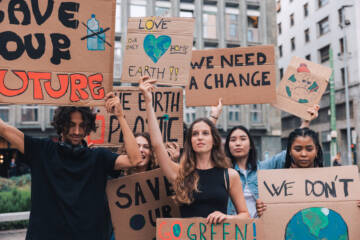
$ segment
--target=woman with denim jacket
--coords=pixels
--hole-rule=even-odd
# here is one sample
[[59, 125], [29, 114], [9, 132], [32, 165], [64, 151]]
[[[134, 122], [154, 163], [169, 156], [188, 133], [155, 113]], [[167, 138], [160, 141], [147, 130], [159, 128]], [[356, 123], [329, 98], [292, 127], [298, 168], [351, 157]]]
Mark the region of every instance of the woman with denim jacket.
[[[247, 128], [240, 125], [231, 129], [226, 138], [225, 147], [225, 153], [230, 159], [233, 165], [233, 168], [239, 173], [241, 180], [244, 194], [250, 217], [254, 218], [257, 217], [256, 205], [256, 201], [258, 198], [258, 191], [257, 170], [284, 168], [286, 155], [286, 151], [282, 151], [271, 158], [263, 161], [258, 161], [257, 158], [255, 144]], [[210, 119], [215, 124], [222, 111], [222, 100], [219, 98], [219, 104], [211, 109]], [[315, 105], [313, 108], [309, 108], [308, 111], [312, 116], [310, 121], [303, 120], [300, 128], [304, 128], [309, 126], [311, 120], [315, 119], [318, 115], [319, 106]], [[228, 214], [231, 215], [237, 214], [233, 203], [229, 199], [228, 208]]]

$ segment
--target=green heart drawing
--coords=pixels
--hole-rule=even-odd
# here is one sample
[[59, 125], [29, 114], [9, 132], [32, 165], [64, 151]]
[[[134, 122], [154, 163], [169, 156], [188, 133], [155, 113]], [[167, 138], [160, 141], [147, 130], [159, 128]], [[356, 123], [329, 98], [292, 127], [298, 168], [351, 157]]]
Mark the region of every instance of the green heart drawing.
[[157, 62], [163, 54], [167, 51], [170, 46], [171, 42], [171, 38], [170, 37], [166, 35], [162, 35], [157, 38], [152, 34], [148, 34], [145, 38], [143, 42], [143, 47], [146, 54], [151, 58], [154, 63], [158, 63]]

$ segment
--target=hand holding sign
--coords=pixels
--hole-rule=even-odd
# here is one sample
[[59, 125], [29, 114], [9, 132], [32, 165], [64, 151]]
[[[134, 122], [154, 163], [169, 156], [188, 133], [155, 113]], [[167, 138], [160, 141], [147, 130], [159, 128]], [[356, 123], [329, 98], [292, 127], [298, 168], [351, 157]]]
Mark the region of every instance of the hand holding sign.
[[216, 123], [216, 122], [220, 116], [222, 112], [223, 105], [222, 102], [222, 98], [219, 98], [219, 101], [217, 106], [213, 106], [211, 107], [210, 118], [212, 119], [210, 119], [215, 125]]
[[145, 101], [148, 103], [152, 101], [152, 95], [151, 93], [154, 89], [155, 88], [153, 84], [156, 82], [156, 79], [151, 79], [147, 76], [143, 76], [145, 77], [141, 77], [139, 81], [139, 88], [143, 94], [145, 98]]
[[105, 105], [108, 113], [114, 114], [114, 115], [123, 117], [124, 115], [122, 107], [120, 103], [120, 98], [116, 97], [114, 93], [112, 92], [111, 92], [107, 94], [105, 98]]
[[314, 105], [314, 106], [307, 109], [307, 111], [310, 115], [310, 119], [309, 120], [303, 119], [302, 118], [302, 122], [300, 128], [308, 128], [310, 124], [310, 122], [317, 118], [318, 116], [318, 112], [320, 108], [321, 107], [317, 104]]

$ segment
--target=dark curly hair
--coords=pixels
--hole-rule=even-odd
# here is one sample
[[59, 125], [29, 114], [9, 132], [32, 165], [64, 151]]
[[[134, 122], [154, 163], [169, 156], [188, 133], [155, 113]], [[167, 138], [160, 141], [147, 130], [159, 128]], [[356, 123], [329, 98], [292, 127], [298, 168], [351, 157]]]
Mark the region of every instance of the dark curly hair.
[[316, 156], [314, 160], [314, 167], [323, 167], [323, 153], [318, 136], [318, 134], [314, 131], [308, 128], [300, 128], [293, 130], [289, 135], [286, 156], [285, 167], [283, 168], [290, 168], [293, 160], [290, 154], [292, 145], [296, 138], [299, 137], [304, 137], [308, 136], [313, 140], [314, 144], [316, 147], [317, 152]]
[[96, 113], [93, 113], [91, 109], [88, 107], [79, 107], [69, 106], [66, 106], [62, 107], [58, 107], [55, 111], [54, 117], [52, 122], [51, 124], [55, 129], [58, 135], [61, 136], [62, 133], [68, 133], [70, 127], [70, 123], [71, 119], [70, 117], [72, 113], [76, 112], [80, 112], [85, 126], [85, 136], [89, 135], [91, 131], [96, 131], [96, 122], [95, 124], [96, 117]]

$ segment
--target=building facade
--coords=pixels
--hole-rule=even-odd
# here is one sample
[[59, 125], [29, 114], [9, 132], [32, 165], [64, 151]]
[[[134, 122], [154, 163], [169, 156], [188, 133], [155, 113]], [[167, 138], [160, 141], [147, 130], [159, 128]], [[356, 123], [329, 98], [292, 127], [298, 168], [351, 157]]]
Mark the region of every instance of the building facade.
[[[351, 130], [352, 158], [354, 164], [359, 158], [359, 142], [358, 138], [360, 131], [360, 94], [359, 49], [360, 45], [359, 41], [360, 33], [360, 2], [355, 0], [342, 1], [332, 0], [277, 0], [277, 15], [278, 49], [279, 57], [278, 64], [280, 76], [282, 77], [292, 56], [298, 56], [326, 66], [331, 66], [330, 52], [332, 51], [333, 55], [333, 74], [335, 83], [336, 125], [337, 129], [336, 134], [338, 149], [344, 162], [347, 156], [347, 145], [345, 99], [345, 81], [347, 76], [349, 87], [350, 125]], [[323, 147], [326, 165], [330, 165], [330, 143], [331, 139], [330, 122], [330, 93], [328, 87], [320, 103], [319, 117], [310, 126], [319, 133], [320, 138]], [[290, 114], [282, 113], [282, 142], [285, 146], [287, 137], [290, 131], [299, 124], [300, 120]]]

